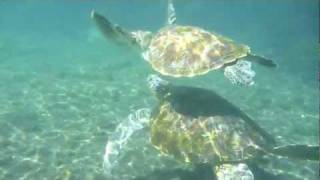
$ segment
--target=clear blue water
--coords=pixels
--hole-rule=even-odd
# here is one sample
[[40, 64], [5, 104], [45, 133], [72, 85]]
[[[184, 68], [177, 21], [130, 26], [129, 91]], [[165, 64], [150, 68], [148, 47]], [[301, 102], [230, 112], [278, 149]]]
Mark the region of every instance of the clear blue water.
[[[1, 0], [0, 5], [0, 179], [9, 180], [58, 179], [110, 179], [103, 169], [103, 157], [108, 138], [118, 124], [126, 119], [128, 115], [142, 108], [149, 108], [157, 104], [146, 83], [146, 77], [151, 73], [155, 73], [148, 64], [135, 52], [106, 41], [98, 31], [90, 18], [90, 10], [95, 9], [113, 21], [130, 30], [148, 30], [155, 31], [164, 25], [166, 18], [166, 1], [130, 0], [111, 0], [79, 1]], [[212, 89], [235, 104], [251, 116], [265, 129], [276, 137], [279, 144], [318, 144], [318, 86], [317, 75], [319, 48], [318, 39], [319, 17], [318, 2], [314, 0], [297, 1], [293, 0], [242, 0], [215, 0], [176, 0], [175, 5], [179, 24], [195, 25], [222, 34], [250, 46], [254, 52], [274, 59], [280, 66], [275, 70], [270, 70], [254, 65], [256, 73], [255, 85], [248, 87], [235, 87], [223, 77], [223, 73], [217, 71], [195, 78], [169, 79], [176, 83]], [[285, 160], [275, 160], [280, 168], [310, 180], [318, 179], [318, 164], [313, 162]], [[143, 156], [154, 156], [151, 152]], [[132, 174], [129, 170], [123, 173]]]

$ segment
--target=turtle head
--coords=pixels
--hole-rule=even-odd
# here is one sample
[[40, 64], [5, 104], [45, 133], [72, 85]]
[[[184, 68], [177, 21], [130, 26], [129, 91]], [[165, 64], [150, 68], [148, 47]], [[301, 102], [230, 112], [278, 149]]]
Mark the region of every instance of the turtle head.
[[131, 33], [133, 38], [134, 38], [139, 45], [142, 50], [144, 50], [148, 48], [152, 38], [153, 37], [151, 32], [149, 31], [142, 31], [138, 30], [140, 31], [135, 31]]
[[169, 89], [170, 91], [170, 83], [167, 81], [161, 78], [158, 75], [152, 74], [150, 75], [149, 75], [147, 79], [148, 85], [152, 92], [156, 93], [155, 94], [160, 100], [165, 98], [166, 97], [170, 94]]

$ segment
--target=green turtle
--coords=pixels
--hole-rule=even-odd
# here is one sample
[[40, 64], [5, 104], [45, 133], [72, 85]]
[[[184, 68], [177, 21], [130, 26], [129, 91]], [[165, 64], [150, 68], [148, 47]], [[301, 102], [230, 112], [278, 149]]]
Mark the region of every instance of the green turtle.
[[[112, 23], [106, 18], [92, 10], [91, 16], [102, 33], [109, 39], [118, 43], [137, 47], [143, 58], [151, 64], [152, 68], [163, 75], [175, 77], [191, 77], [208, 73], [209, 71], [223, 68], [225, 76], [234, 84], [242, 84], [249, 85], [253, 84], [253, 78], [256, 74], [252, 71], [250, 61], [269, 67], [276, 67], [277, 65], [273, 61], [251, 53], [249, 46], [237, 43], [228, 38], [213, 32], [210, 32], [199, 27], [176, 24], [175, 10], [171, 0], [168, 0], [168, 16], [166, 25], [153, 34], [149, 31], [136, 31], [130, 32], [126, 30], [118, 25]], [[251, 60], [246, 62], [244, 59]]]
[[291, 158], [310, 160], [319, 160], [319, 146], [297, 145], [277, 146], [274, 138], [247, 115], [237, 107], [219, 95], [212, 91], [200, 88], [181, 86], [176, 86], [162, 79], [159, 76], [153, 75], [148, 78], [149, 85], [159, 101], [159, 105], [155, 109], [150, 118], [151, 143], [161, 152], [165, 154], [172, 155], [183, 162], [195, 164], [209, 163], [214, 166], [217, 178], [220, 180], [225, 176], [232, 177], [241, 174], [247, 179], [253, 179], [253, 174], [245, 163], [249, 163], [265, 155], [283, 156]]

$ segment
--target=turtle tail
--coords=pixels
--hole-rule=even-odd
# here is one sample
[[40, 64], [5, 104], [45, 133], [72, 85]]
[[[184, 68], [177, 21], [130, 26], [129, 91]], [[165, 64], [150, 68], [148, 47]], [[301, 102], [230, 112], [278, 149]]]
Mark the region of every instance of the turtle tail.
[[288, 145], [284, 146], [281, 146], [273, 148], [271, 151], [273, 154], [283, 156], [290, 158], [298, 159], [307, 160], [319, 161], [320, 156], [319, 151], [319, 146], [301, 145]]
[[278, 66], [273, 60], [266, 58], [265, 57], [250, 53], [249, 53], [246, 58], [247, 58], [252, 61], [263, 66], [273, 68], [278, 67]]

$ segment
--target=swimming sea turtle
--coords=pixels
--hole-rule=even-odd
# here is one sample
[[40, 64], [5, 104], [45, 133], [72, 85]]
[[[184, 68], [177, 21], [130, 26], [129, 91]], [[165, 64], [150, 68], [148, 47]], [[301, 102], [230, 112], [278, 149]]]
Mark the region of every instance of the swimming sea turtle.
[[225, 76], [230, 79], [232, 83], [249, 85], [253, 84], [254, 71], [252, 71], [250, 62], [242, 60], [246, 59], [268, 67], [277, 67], [273, 61], [257, 55], [253, 54], [247, 45], [239, 44], [228, 38], [216, 33], [210, 32], [198, 27], [193, 26], [177, 25], [176, 20], [175, 11], [171, 0], [168, 0], [168, 13], [167, 24], [156, 33], [152, 33], [148, 31], [137, 31], [129, 32], [117, 25], [113, 24], [106, 18], [92, 10], [91, 16], [102, 33], [109, 39], [115, 42], [136, 46], [142, 54], [143, 58], [150, 63], [153, 69], [164, 75], [175, 77], [191, 77], [204, 74], [212, 70], [223, 68], [225, 69]]
[[164, 154], [169, 154], [182, 161], [194, 164], [208, 163], [214, 165], [217, 178], [220, 180], [224, 177], [239, 179], [239, 173], [246, 180], [253, 179], [253, 175], [246, 164], [267, 154], [270, 154], [295, 158], [313, 160], [319, 160], [319, 146], [297, 145], [292, 145], [277, 147], [275, 141], [272, 136], [255, 123], [250, 117], [225, 99], [214, 92], [209, 90], [199, 88], [173, 85], [155, 75], [153, 75], [148, 78], [149, 85], [155, 94], [159, 101], [159, 105], [152, 114], [150, 121], [151, 140], [152, 144]]

